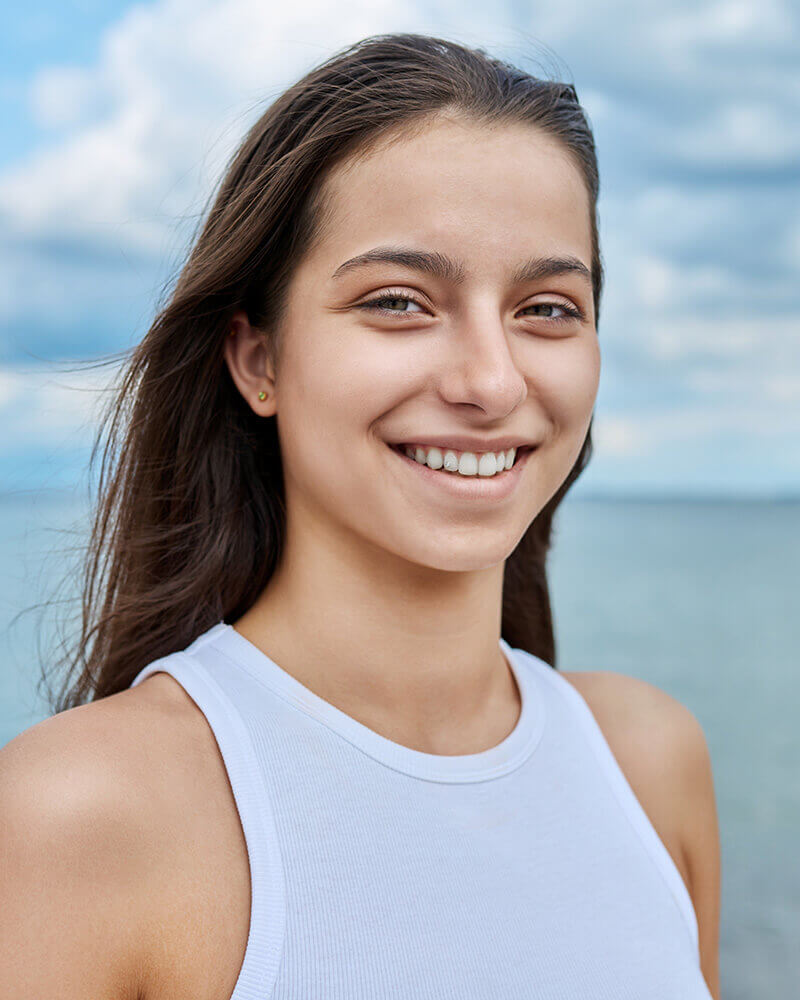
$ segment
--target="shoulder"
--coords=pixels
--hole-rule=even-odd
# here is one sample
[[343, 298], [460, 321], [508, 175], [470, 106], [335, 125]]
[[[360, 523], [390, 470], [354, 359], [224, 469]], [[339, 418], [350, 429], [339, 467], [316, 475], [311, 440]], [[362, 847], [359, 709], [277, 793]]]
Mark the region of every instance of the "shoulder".
[[718, 996], [718, 949], [720, 897], [720, 842], [711, 759], [703, 728], [692, 711], [669, 693], [641, 679], [612, 670], [559, 672], [586, 701], [622, 771], [685, 881], [698, 919], [700, 956], [704, 975], [714, 996]]
[[[136, 720], [142, 722], [141, 699], [126, 699], [128, 710], [123, 726], [114, 697], [59, 713], [24, 731], [0, 750], [0, 849], [4, 857], [0, 920], [0, 966], [4, 981], [3, 996], [45, 995], [113, 997], [134, 989], [138, 967], [135, 910], [136, 886], [149, 881], [159, 853], [152, 851], [152, 802], [143, 793], [143, 775], [150, 739], [135, 747]], [[135, 911], [123, 914], [123, 902]], [[111, 933], [98, 934], [99, 926]]]
[[[156, 674], [132, 689], [57, 714], [21, 733], [0, 751], [0, 848], [5, 860], [0, 891], [0, 965], [10, 987], [0, 989], [1, 995], [59, 995], [66, 1000], [91, 995], [99, 998], [152, 996], [148, 986], [164, 974], [152, 962], [162, 943], [154, 941], [154, 927], [165, 930], [158, 912], [166, 913], [173, 894], [189, 884], [186, 817], [197, 812], [203, 793], [202, 781], [218, 767], [211, 752], [212, 734], [199, 720], [199, 711], [168, 675]], [[187, 838], [202, 841], [202, 822]]]
[[[159, 807], [172, 800], [174, 776], [183, 755], [174, 753], [176, 746], [198, 744], [203, 732], [194, 720], [186, 696], [181, 697], [174, 682], [161, 673], [135, 688], [61, 712], [25, 730], [0, 750], [0, 790], [5, 804], [30, 821], [40, 833], [71, 828], [73, 833], [95, 838], [110, 846], [118, 846], [112, 836], [115, 827], [128, 829], [131, 822], [148, 825]], [[129, 855], [132, 862], [136, 860], [136, 851]]]
[[558, 671], [584, 698], [604, 732], [615, 741], [612, 750], [626, 752], [631, 748], [645, 752], [649, 760], [680, 762], [682, 752], [692, 747], [696, 749], [704, 739], [703, 731], [695, 715], [676, 698], [651, 683], [627, 674], [606, 670]]

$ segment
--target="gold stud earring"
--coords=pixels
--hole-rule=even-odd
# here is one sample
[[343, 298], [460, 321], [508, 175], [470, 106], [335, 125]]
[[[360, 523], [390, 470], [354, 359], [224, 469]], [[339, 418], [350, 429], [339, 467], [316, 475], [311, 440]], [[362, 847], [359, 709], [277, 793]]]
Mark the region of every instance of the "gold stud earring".
[[259, 391], [258, 395], [258, 399], [262, 401], [266, 399], [266, 393], [263, 391]]
[[235, 336], [236, 334], [236, 330], [235, 328], [231, 328], [229, 332], [229, 336]]

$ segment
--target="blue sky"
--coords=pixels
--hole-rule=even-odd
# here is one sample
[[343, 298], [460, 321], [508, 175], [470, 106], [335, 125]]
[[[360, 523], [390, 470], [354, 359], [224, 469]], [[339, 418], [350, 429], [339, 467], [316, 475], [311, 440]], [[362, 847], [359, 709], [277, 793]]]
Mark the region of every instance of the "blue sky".
[[595, 455], [574, 493], [775, 495], [800, 492], [800, 25], [800, 10], [788, 0], [721, 0], [717, 2], [500, 2], [356, 0], [346, 6], [299, 0], [290, 6], [257, 0], [166, 0], [141, 4], [88, 0], [6, 8], [2, 20], [0, 180], [0, 491], [82, 484], [94, 425], [113, 368], [82, 369], [77, 363], [131, 347], [151, 323], [163, 285], [176, 271], [221, 168], [251, 123], [279, 92], [331, 52], [369, 34], [397, 30], [430, 32], [484, 47], [531, 70], [573, 81], [594, 127], [601, 170], [600, 224], [606, 283], [599, 329], [603, 369], [594, 425]]

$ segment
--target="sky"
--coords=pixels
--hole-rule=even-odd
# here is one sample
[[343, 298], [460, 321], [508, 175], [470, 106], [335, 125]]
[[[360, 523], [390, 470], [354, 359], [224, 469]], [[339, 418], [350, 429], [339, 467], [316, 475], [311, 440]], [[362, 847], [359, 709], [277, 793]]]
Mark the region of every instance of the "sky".
[[345, 5], [298, 0], [289, 5], [268, 0], [164, 0], [133, 4], [117, 0], [43, 0], [37, 5], [6, 5], [0, 24], [0, 301], [0, 492], [77, 488], [83, 483], [97, 421], [120, 358], [149, 328], [167, 283], [176, 276], [225, 163], [252, 124], [283, 89], [336, 51], [368, 35], [403, 30], [434, 34], [486, 49], [534, 73], [573, 82], [595, 133], [600, 169], [600, 237], [606, 280], [600, 315], [601, 377], [593, 425], [594, 455], [572, 494], [764, 497], [800, 495], [800, 5], [786, 0], [524, 2], [355, 0]]

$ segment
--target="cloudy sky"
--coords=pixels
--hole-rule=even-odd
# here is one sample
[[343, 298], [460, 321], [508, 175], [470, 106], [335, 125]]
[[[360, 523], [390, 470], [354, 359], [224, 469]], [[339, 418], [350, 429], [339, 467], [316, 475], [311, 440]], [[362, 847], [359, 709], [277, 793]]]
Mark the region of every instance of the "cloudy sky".
[[37, 5], [5, 5], [0, 46], [0, 374], [0, 491], [75, 485], [84, 474], [95, 418], [112, 368], [81, 365], [130, 347], [147, 331], [164, 284], [174, 275], [225, 162], [250, 125], [281, 90], [334, 51], [367, 35], [397, 30], [433, 33], [483, 47], [528, 69], [574, 82], [595, 131], [601, 171], [600, 225], [607, 281], [600, 323], [602, 373], [594, 426], [595, 456], [574, 493], [769, 495], [800, 492], [800, 7], [789, 0], [669, 0], [653, 5], [636, 0], [472, 2], [468, 0], [354, 0], [346, 5], [300, 0], [288, 5], [267, 0], [169, 0], [133, 4], [118, 0], [45, 0]]

